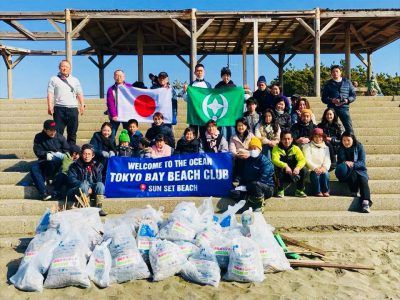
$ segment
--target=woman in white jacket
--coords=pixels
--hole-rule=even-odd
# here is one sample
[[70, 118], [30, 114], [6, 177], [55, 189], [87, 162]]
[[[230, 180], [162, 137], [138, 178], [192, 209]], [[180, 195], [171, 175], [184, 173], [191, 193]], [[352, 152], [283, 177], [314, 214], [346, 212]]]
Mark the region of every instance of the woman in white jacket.
[[330, 184], [329, 171], [331, 163], [330, 156], [329, 147], [324, 143], [325, 136], [322, 129], [316, 127], [312, 132], [311, 138], [311, 142], [303, 146], [303, 151], [306, 161], [306, 165], [310, 173], [310, 178], [311, 184], [316, 196], [321, 197], [329, 197]]

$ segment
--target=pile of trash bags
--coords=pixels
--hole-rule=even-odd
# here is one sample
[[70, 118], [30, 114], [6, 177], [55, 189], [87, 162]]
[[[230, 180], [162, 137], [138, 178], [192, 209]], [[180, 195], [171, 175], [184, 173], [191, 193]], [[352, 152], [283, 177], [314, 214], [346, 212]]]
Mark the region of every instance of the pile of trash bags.
[[248, 210], [242, 213], [238, 222], [235, 214], [246, 204], [243, 199], [221, 215], [215, 216], [211, 198], [206, 198], [198, 208], [191, 202], [180, 202], [167, 218], [163, 219], [163, 208], [156, 210], [150, 206], [143, 209], [131, 209], [119, 217], [107, 219], [103, 224], [98, 214], [99, 208], [84, 208], [52, 213], [48, 209], [39, 222], [35, 236], [29, 244], [16, 274], [9, 279], [15, 287], [24, 291], [41, 291], [45, 288], [60, 288], [70, 286], [89, 288], [91, 281], [101, 288], [106, 288], [113, 284], [142, 279], [160, 281], [177, 274], [191, 282], [218, 287], [221, 278], [228, 281], [249, 282], [262, 282], [265, 278], [264, 273], [291, 270], [290, 264], [286, 258], [284, 252], [273, 236], [274, 228], [267, 224], [262, 214]]

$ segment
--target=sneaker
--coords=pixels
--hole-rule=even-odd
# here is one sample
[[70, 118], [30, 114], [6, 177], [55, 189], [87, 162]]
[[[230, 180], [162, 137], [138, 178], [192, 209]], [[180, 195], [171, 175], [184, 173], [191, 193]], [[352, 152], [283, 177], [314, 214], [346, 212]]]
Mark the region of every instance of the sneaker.
[[330, 193], [329, 192], [326, 192], [322, 193], [324, 197], [330, 197]]
[[370, 209], [369, 200], [363, 200], [362, 205], [362, 213], [370, 213]]
[[299, 197], [303, 198], [307, 197], [307, 196], [304, 191], [296, 189], [295, 193], [295, 197]]
[[285, 196], [284, 191], [284, 189], [280, 190], [278, 190], [276, 196], [279, 198], [283, 198]]
[[318, 197], [323, 197], [324, 196], [322, 192], [317, 193], [315, 196]]
[[51, 199], [53, 197], [51, 195], [46, 192], [42, 194], [41, 197], [43, 201], [46, 201]]

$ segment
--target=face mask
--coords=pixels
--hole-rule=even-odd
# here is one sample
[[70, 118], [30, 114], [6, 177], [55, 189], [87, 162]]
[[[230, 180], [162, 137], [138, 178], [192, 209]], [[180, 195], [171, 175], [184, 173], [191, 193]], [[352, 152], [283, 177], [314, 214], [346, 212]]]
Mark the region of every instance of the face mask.
[[259, 156], [260, 154], [260, 150], [250, 150], [249, 153], [251, 157], [255, 158]]

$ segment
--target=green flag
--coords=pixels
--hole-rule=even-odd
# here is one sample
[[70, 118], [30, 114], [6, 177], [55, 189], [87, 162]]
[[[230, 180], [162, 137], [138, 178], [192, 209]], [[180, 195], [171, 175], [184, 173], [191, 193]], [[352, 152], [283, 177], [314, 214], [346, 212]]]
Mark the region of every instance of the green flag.
[[188, 95], [187, 122], [193, 125], [204, 125], [211, 119], [217, 122], [217, 126], [234, 126], [237, 119], [243, 116], [244, 102], [244, 91], [242, 87], [230, 87], [215, 89], [202, 88], [189, 86], [187, 91]]

